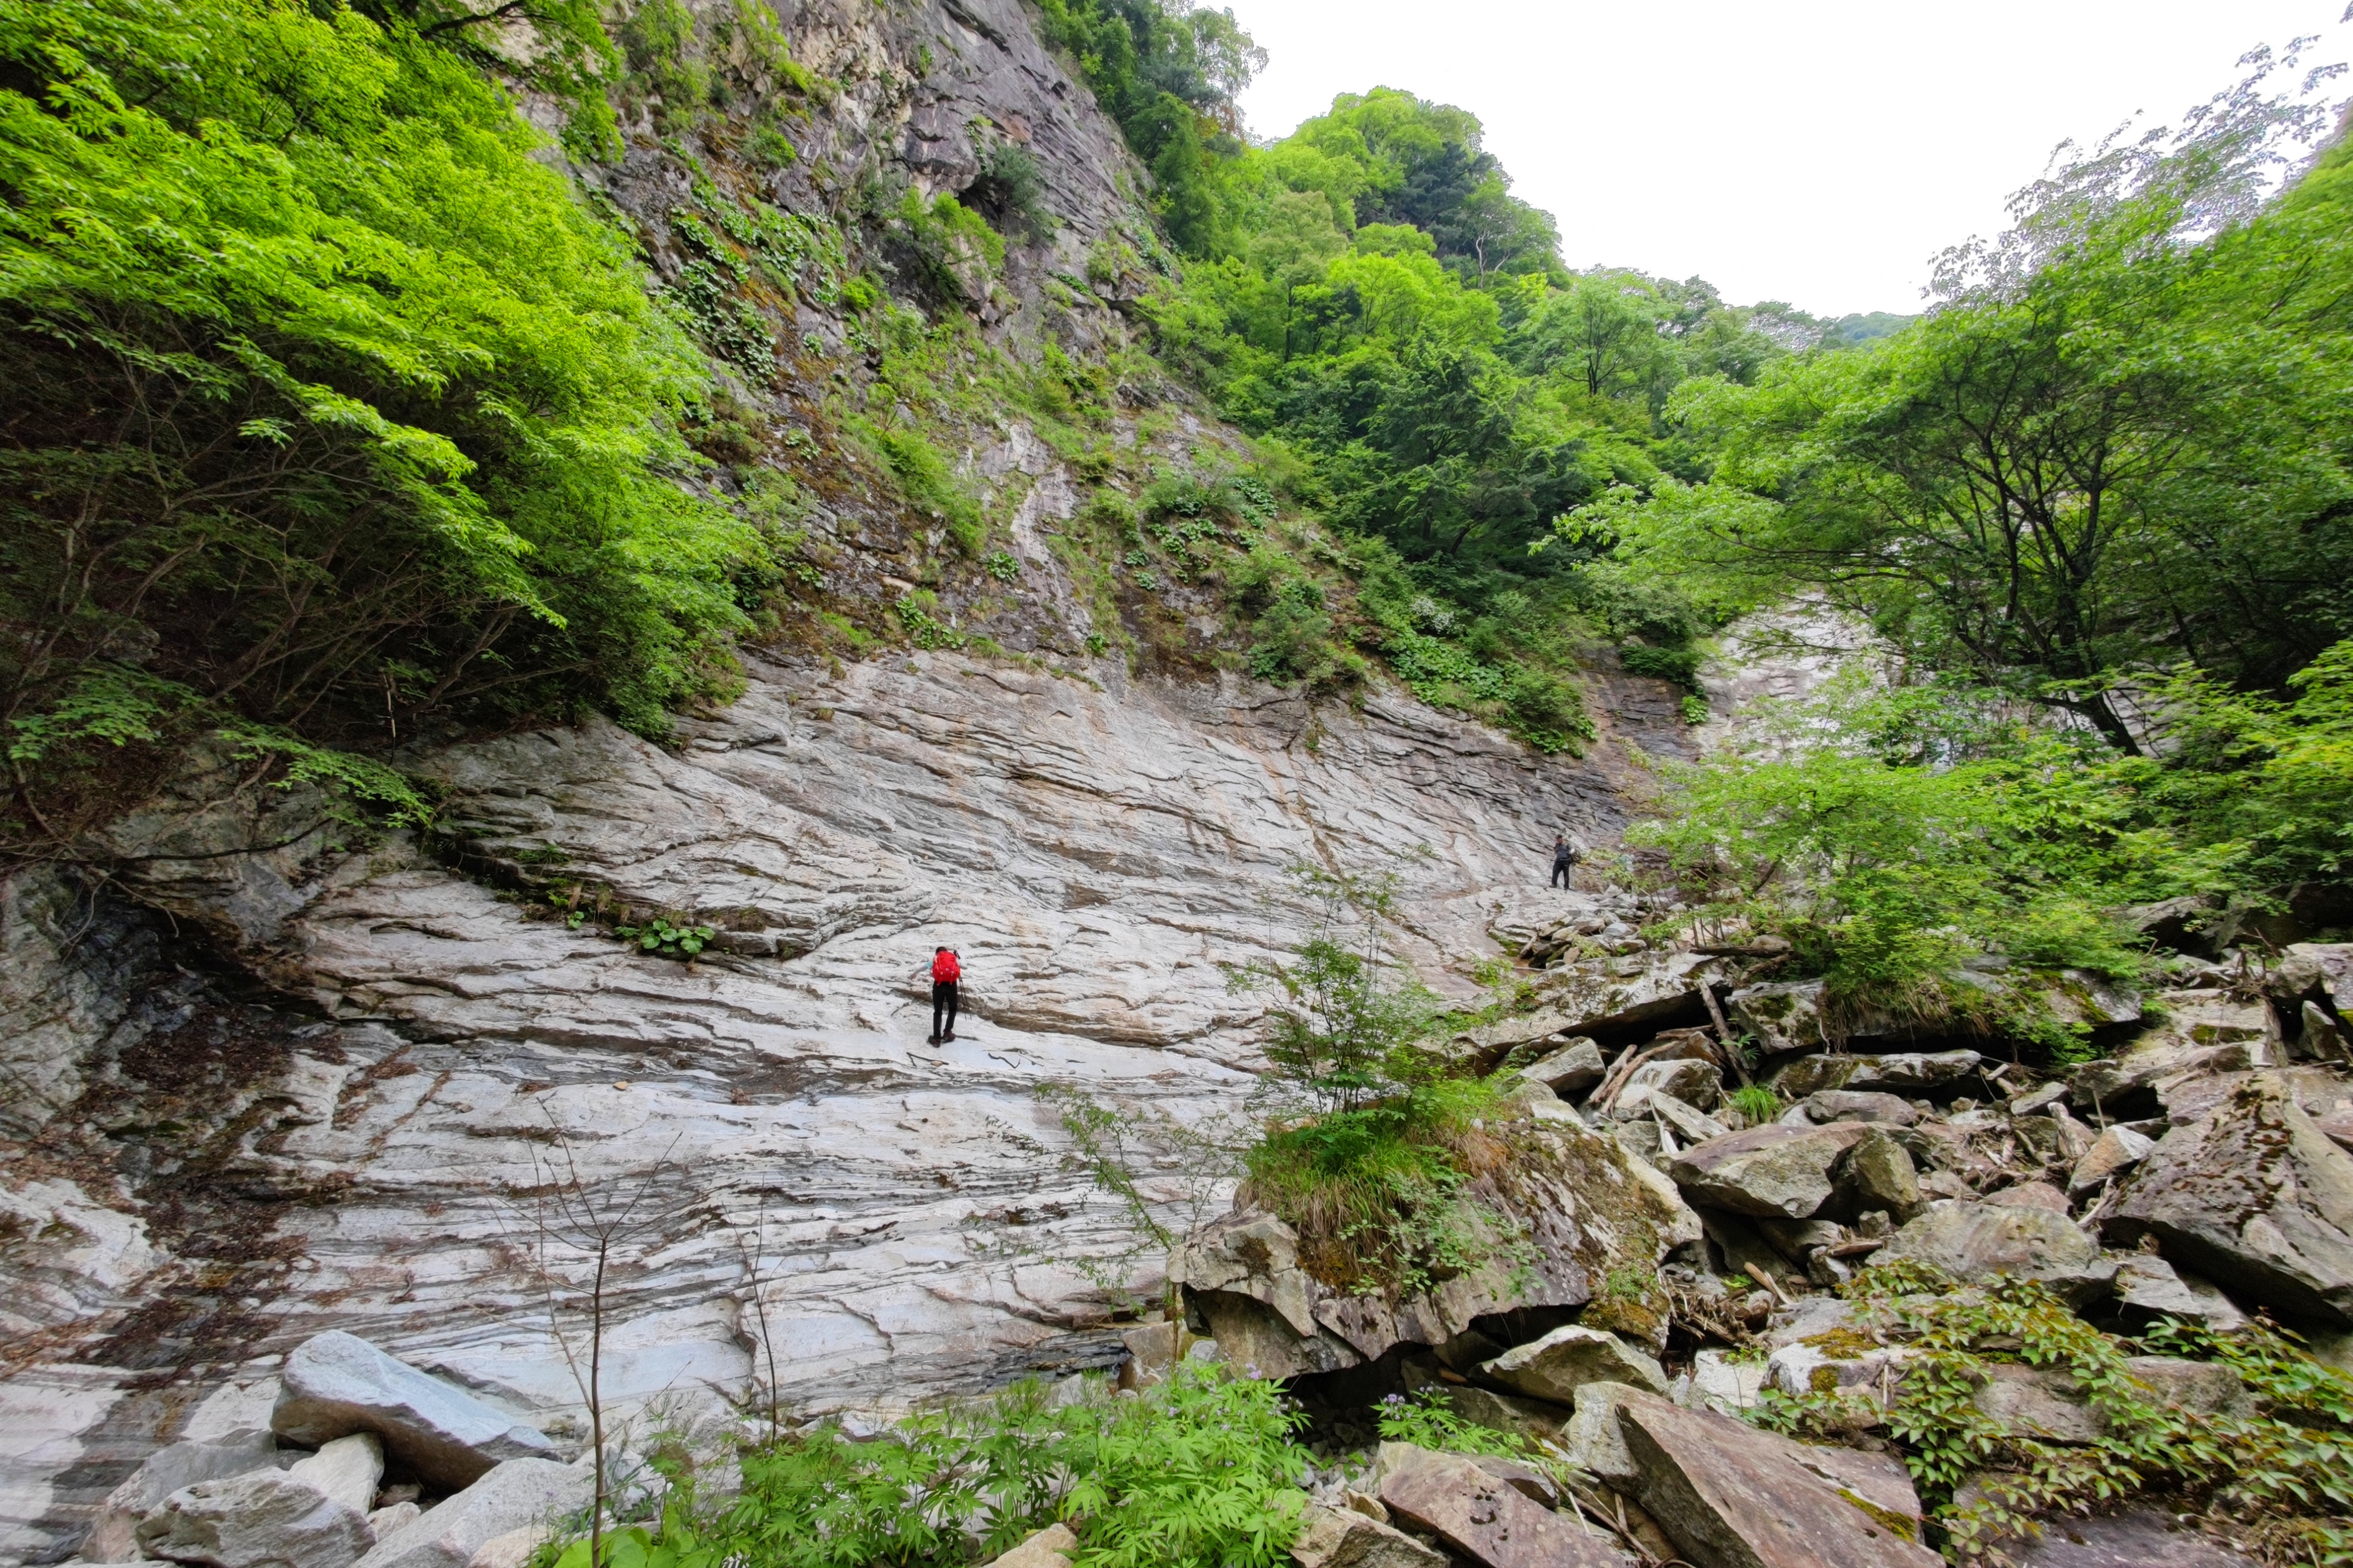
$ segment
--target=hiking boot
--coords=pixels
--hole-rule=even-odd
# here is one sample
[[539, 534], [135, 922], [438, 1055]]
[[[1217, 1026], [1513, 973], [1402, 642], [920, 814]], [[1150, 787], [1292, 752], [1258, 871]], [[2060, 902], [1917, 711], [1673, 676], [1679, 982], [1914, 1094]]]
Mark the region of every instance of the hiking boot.
[[956, 1037], [954, 1031], [950, 1030], [941, 1037], [944, 1042], [953, 1042]]
[[936, 1034], [927, 1037], [927, 1044], [935, 1046], [942, 1043], [942, 1037]]

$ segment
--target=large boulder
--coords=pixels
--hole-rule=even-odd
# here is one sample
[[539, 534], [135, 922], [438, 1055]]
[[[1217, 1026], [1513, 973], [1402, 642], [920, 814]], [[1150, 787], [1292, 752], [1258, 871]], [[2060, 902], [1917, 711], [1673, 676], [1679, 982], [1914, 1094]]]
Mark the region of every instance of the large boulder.
[[2073, 1300], [2105, 1285], [2115, 1273], [2115, 1262], [2103, 1259], [2099, 1245], [2063, 1214], [2032, 1206], [1946, 1202], [1935, 1205], [1900, 1229], [1873, 1258], [1879, 1265], [1905, 1258], [1937, 1268], [1964, 1282], [1980, 1282], [2000, 1275], [2047, 1282]]
[[[2089, 1445], [2106, 1432], [2106, 1417], [2091, 1403], [2088, 1391], [2073, 1376], [2060, 1368], [1997, 1363], [1975, 1395], [1975, 1404], [2008, 1435], [2067, 1445]], [[2252, 1415], [2253, 1404], [2237, 1373], [2226, 1365], [2157, 1356], [2127, 1357], [2124, 1367], [2145, 1398], [2199, 1415]]]
[[1469, 1185], [1470, 1194], [1521, 1227], [1534, 1257], [1527, 1261], [1504, 1257], [1404, 1298], [1362, 1289], [1364, 1281], [1318, 1276], [1310, 1261], [1322, 1255], [1273, 1214], [1245, 1210], [1196, 1230], [1172, 1255], [1170, 1271], [1196, 1326], [1216, 1337], [1228, 1363], [1270, 1379], [1335, 1371], [1373, 1361], [1402, 1343], [1441, 1347], [1466, 1332], [1476, 1320], [1519, 1308], [1584, 1308], [1608, 1326], [1662, 1343], [1668, 1309], [1655, 1270], [1669, 1250], [1701, 1238], [1700, 1224], [1666, 1177], [1584, 1126], [1562, 1105], [1558, 1119], [1535, 1118], [1506, 1124], [1514, 1156]]
[[1607, 1045], [1642, 1039], [1668, 1027], [1705, 1026], [1711, 1020], [1700, 986], [1718, 981], [1724, 960], [1683, 951], [1584, 962], [1550, 972], [1538, 986], [1546, 1009], [1567, 1019], [1562, 1029], [1568, 1035], [1592, 1037]]
[[334, 1330], [305, 1341], [287, 1359], [270, 1426], [282, 1438], [313, 1447], [357, 1432], [371, 1432], [421, 1480], [438, 1490], [458, 1491], [505, 1460], [554, 1458], [555, 1447], [545, 1435], [457, 1387], [407, 1365], [353, 1334]]
[[2263, 1304], [2293, 1316], [2340, 1328], [2353, 1325], [2353, 1158], [2327, 1137], [2301, 1110], [2280, 1074], [2251, 1073], [2205, 1120], [2170, 1131], [2142, 1163], [2105, 1226], [2108, 1237], [2126, 1246], [2153, 1237], [2168, 1259], [2198, 1271], [2240, 1300]]
[[1877, 1125], [1869, 1125], [1865, 1135], [1849, 1149], [1838, 1170], [1837, 1189], [1847, 1213], [1883, 1212], [1900, 1224], [1918, 1214], [1924, 1200], [1915, 1163], [1902, 1143]]
[[234, 1431], [214, 1440], [177, 1442], [156, 1451], [105, 1498], [77, 1554], [82, 1562], [92, 1563], [127, 1563], [138, 1558], [137, 1529], [142, 1521], [174, 1492], [201, 1481], [224, 1479], [277, 1467], [276, 1437], [267, 1431], [248, 1428]]
[[568, 1466], [540, 1458], [505, 1460], [462, 1490], [375, 1544], [360, 1561], [358, 1568], [468, 1568], [477, 1551], [493, 1539], [572, 1513], [588, 1504], [594, 1496], [594, 1471], [587, 1462]]
[[1803, 1127], [1777, 1123], [1737, 1131], [1694, 1146], [1675, 1159], [1671, 1173], [1690, 1202], [1756, 1217], [1806, 1219], [1820, 1212], [1834, 1193], [1834, 1171], [1842, 1156], [1872, 1130], [1864, 1123], [1840, 1123]]
[[1451, 1550], [1483, 1568], [1620, 1568], [1622, 1561], [1605, 1537], [1588, 1531], [1573, 1517], [1553, 1513], [1506, 1480], [1490, 1474], [1470, 1459], [1397, 1443], [1383, 1443], [1378, 1458], [1378, 1499], [1395, 1516], [1441, 1539]]
[[1908, 1098], [1935, 1098], [1977, 1077], [1986, 1059], [1974, 1050], [1956, 1050], [1849, 1056], [1826, 1054], [1802, 1058], [1783, 1068], [1773, 1079], [1774, 1087], [1788, 1099], [1803, 1100], [1820, 1091], [1838, 1089], [1890, 1093]]
[[1724, 1002], [1728, 1022], [1739, 1031], [1757, 1040], [1764, 1055], [1770, 1057], [1799, 1051], [1828, 1049], [1833, 1043], [1826, 1032], [1821, 1016], [1822, 981], [1811, 980], [1791, 983], [1772, 983], [1746, 987], [1732, 993]]
[[1646, 1062], [1633, 1069], [1620, 1093], [1622, 1099], [1640, 1091], [1666, 1095], [1701, 1110], [1712, 1110], [1720, 1100], [1722, 1089], [1722, 1069], [1713, 1062], [1695, 1059], [1661, 1059]]
[[1517, 1393], [1563, 1405], [1573, 1405], [1577, 1389], [1590, 1382], [1620, 1382], [1663, 1394], [1669, 1390], [1666, 1376], [1657, 1359], [1616, 1335], [1579, 1325], [1566, 1325], [1481, 1364], [1479, 1372], [1487, 1378]]
[[348, 1568], [375, 1543], [373, 1532], [362, 1512], [286, 1473], [272, 1468], [229, 1479], [197, 1482], [171, 1495], [138, 1526], [139, 1544], [146, 1555], [213, 1568]]
[[1919, 1121], [1919, 1113], [1910, 1101], [1899, 1096], [1879, 1091], [1835, 1089], [1814, 1092], [1799, 1103], [1808, 1119], [1817, 1123], [1841, 1121], [1867, 1121], [1910, 1128]]
[[2304, 943], [2289, 945], [2265, 980], [2265, 992], [2284, 1004], [2299, 1005], [2307, 1000], [2319, 1002], [2338, 1018], [2353, 1016], [2353, 943]]
[[1556, 1096], [1567, 1099], [1583, 1092], [1600, 1083], [1608, 1066], [1597, 1043], [1588, 1038], [1578, 1037], [1571, 1040], [1520, 1070], [1525, 1079], [1547, 1086]]
[[2079, 1197], [2106, 1181], [2118, 1177], [2144, 1160], [2155, 1146], [2155, 1140], [2129, 1127], [2118, 1125], [2102, 1131], [2075, 1163], [2069, 1179], [2069, 1191]]
[[1873, 1457], [1810, 1453], [1804, 1446], [1713, 1412], [1684, 1408], [1653, 1396], [1635, 1393], [1615, 1401], [1615, 1416], [1634, 1496], [1695, 1568], [1941, 1568], [1942, 1558], [1919, 1542], [1918, 1504], [1901, 1477], [1868, 1463]]

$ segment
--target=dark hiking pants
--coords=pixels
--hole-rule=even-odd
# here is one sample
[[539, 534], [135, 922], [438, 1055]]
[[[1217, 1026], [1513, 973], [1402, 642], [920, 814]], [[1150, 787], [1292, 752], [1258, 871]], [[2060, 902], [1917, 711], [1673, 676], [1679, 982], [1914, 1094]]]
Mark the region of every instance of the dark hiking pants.
[[934, 1023], [931, 1033], [935, 1039], [953, 1031], [958, 1010], [958, 987], [956, 982], [938, 982], [933, 985]]

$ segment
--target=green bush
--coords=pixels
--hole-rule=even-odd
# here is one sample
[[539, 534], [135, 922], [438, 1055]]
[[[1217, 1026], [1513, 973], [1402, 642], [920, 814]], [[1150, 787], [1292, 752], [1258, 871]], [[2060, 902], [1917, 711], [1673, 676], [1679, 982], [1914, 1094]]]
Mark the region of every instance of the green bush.
[[[1214, 1365], [1187, 1364], [1141, 1396], [1049, 1407], [1044, 1385], [1030, 1380], [984, 1402], [917, 1415], [879, 1438], [855, 1441], [832, 1423], [746, 1450], [741, 1458], [742, 1492], [721, 1512], [699, 1512], [689, 1495], [667, 1510], [659, 1544], [609, 1536], [619, 1551], [641, 1553], [631, 1568], [712, 1568], [734, 1561], [777, 1568], [941, 1568], [987, 1561], [1057, 1519], [1079, 1536], [1078, 1568], [1278, 1568], [1303, 1523], [1308, 1501], [1300, 1489], [1311, 1458], [1292, 1438], [1303, 1419], [1272, 1385]], [[587, 1568], [586, 1542], [566, 1548], [561, 1568]]]
[[1699, 651], [1692, 647], [1652, 647], [1641, 645], [1629, 645], [1620, 649], [1621, 663], [1628, 673], [1669, 681], [1694, 691], [1698, 689]]
[[[1933, 1268], [1907, 1263], [1864, 1270], [1841, 1294], [1873, 1302], [1894, 1324], [1892, 1338], [1912, 1351], [1883, 1418], [1872, 1388], [1832, 1389], [1794, 1398], [1768, 1391], [1751, 1418], [1788, 1433], [1833, 1435], [1884, 1419], [1952, 1554], [1974, 1562], [1998, 1538], [2037, 1527], [2029, 1521], [2147, 1493], [2199, 1502], [2232, 1520], [2276, 1562], [2353, 1563], [2353, 1376], [2316, 1363], [2274, 1329], [2260, 1323], [2223, 1335], [2168, 1320], [2136, 1344], [2088, 1326], [2041, 1283], [2007, 1278], [1968, 1290]], [[2063, 1445], [2009, 1435], [1978, 1403], [1978, 1393], [1999, 1362], [2063, 1372], [2083, 1388], [2104, 1429], [2089, 1445]], [[2137, 1351], [2218, 1363], [2239, 1373], [2254, 1400], [2254, 1414], [2188, 1411], [2132, 1377], [2126, 1358]], [[1963, 1505], [1954, 1494], [1972, 1476], [1981, 1483], [1978, 1500]]]
[[1888, 700], [1838, 692], [1791, 710], [1773, 748], [1757, 756], [1729, 755], [1673, 773], [1665, 810], [1629, 834], [1631, 841], [1662, 848], [1711, 918], [1735, 918], [1792, 941], [1792, 974], [1822, 974], [1833, 1021], [1849, 1005], [1921, 1020], [1955, 1017], [2037, 1038], [2046, 1020], [1961, 979], [1962, 967], [1989, 953], [2040, 968], [2072, 967], [2128, 982], [2145, 973], [2143, 948], [2113, 912], [2120, 906], [2216, 888], [2229, 877], [2235, 847], [2194, 847], [2153, 812], [2147, 764], [2114, 757], [2082, 735], [2009, 732], [1986, 752], [1932, 767], [1890, 764], [1870, 749], [1891, 709]]
[[979, 557], [987, 534], [979, 505], [929, 440], [914, 430], [869, 424], [862, 432], [883, 458], [907, 501], [945, 525], [949, 537], [966, 556]]
[[[372, 20], [359, 10], [213, 0], [7, 0], [0, 5], [0, 224], [5, 503], [0, 503], [0, 616], [49, 635], [13, 641], [0, 669], [6, 721], [35, 723], [136, 647], [140, 680], [180, 692], [149, 715], [220, 713], [331, 744], [407, 738], [420, 725], [558, 716], [589, 704], [658, 735], [672, 706], [728, 689], [731, 638], [746, 626], [730, 575], [762, 553], [756, 535], [674, 481], [695, 465], [676, 424], [709, 378], [699, 358], [649, 306], [642, 270], [540, 157], [544, 141], [476, 68], [464, 32]], [[546, 58], [598, 58], [611, 47], [582, 6], [544, 9]], [[51, 747], [47, 766], [94, 765], [97, 754]]]

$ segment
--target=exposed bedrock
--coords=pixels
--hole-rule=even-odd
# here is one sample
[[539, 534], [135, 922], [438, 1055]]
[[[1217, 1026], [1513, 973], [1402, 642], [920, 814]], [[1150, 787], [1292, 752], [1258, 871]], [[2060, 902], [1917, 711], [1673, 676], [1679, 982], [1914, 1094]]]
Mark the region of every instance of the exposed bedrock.
[[[269, 1424], [278, 1357], [322, 1329], [347, 1329], [572, 1446], [579, 1396], [550, 1332], [534, 1190], [567, 1144], [586, 1181], [608, 1191], [648, 1179], [659, 1223], [612, 1279], [605, 1388], [626, 1406], [764, 1397], [763, 1317], [776, 1342], [776, 1392], [802, 1408], [885, 1405], [1119, 1356], [1099, 1295], [1071, 1260], [1116, 1249], [1115, 1216], [1056, 1164], [1045, 1083], [1188, 1114], [1237, 1105], [1251, 1082], [1257, 1003], [1229, 989], [1223, 967], [1266, 956], [1297, 930], [1284, 868], [1406, 856], [1408, 946], [1428, 980], [1461, 991], [1468, 961], [1496, 952], [1490, 924], [1569, 918], [1583, 898], [1541, 888], [1553, 830], [1613, 837], [1622, 811], [1615, 752], [1550, 760], [1396, 696], [1317, 709], [1259, 688], [1134, 684], [1110, 661], [1082, 681], [933, 653], [826, 671], [758, 668], [744, 699], [662, 750], [605, 724], [510, 735], [406, 760], [449, 790], [436, 855], [404, 841], [317, 854], [338, 829], [266, 855], [220, 855], [309, 827], [316, 803], [212, 774], [118, 831], [132, 862], [122, 881], [154, 914], [111, 892], [21, 878], [0, 908], [0, 999], [40, 1067], [10, 1097], [0, 1296], [11, 1341], [0, 1393], [0, 1556], [66, 1554], [99, 1502], [157, 1443]], [[547, 904], [576, 882], [622, 904], [722, 928], [697, 963], [651, 956]], [[968, 981], [955, 1040], [932, 1047], [923, 967], [937, 942], [960, 950]]]

